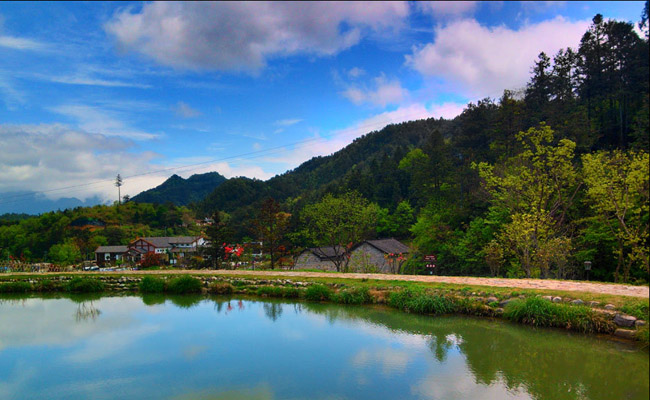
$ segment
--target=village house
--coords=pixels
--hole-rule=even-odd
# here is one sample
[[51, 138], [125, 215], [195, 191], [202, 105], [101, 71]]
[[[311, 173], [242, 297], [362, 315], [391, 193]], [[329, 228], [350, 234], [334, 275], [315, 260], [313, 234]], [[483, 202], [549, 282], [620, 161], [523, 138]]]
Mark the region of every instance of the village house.
[[387, 239], [367, 240], [357, 244], [351, 249], [350, 260], [351, 267], [355, 270], [366, 272], [399, 273], [401, 266], [406, 259], [410, 251], [409, 247], [394, 238]]
[[97, 264], [102, 265], [106, 263], [114, 263], [120, 260], [137, 263], [142, 260], [143, 256], [150, 252], [160, 255], [162, 262], [170, 264], [176, 264], [188, 257], [197, 252], [199, 248], [205, 244], [205, 238], [198, 236], [180, 236], [178, 237], [143, 237], [135, 239], [127, 246], [99, 246], [95, 252]]
[[[399, 273], [400, 268], [410, 251], [409, 247], [394, 238], [389, 239], [367, 240], [359, 243], [353, 246], [350, 251], [350, 260], [348, 264], [348, 269], [352, 272], [366, 272]], [[339, 247], [338, 250], [333, 247], [320, 247], [316, 248], [309, 248], [300, 253], [296, 259], [294, 269], [306, 269], [335, 270], [335, 266], [333, 260], [342, 258], [343, 249]]]
[[124, 260], [124, 256], [128, 249], [128, 247], [123, 245], [117, 246], [99, 246], [95, 251], [95, 260], [98, 266], [102, 266], [105, 264], [114, 264], [118, 261]]
[[343, 253], [343, 249], [339, 247], [338, 249], [334, 247], [320, 247], [316, 248], [310, 248], [305, 250], [297, 256], [294, 269], [315, 269], [336, 271], [335, 265], [333, 261], [341, 258], [341, 254]]

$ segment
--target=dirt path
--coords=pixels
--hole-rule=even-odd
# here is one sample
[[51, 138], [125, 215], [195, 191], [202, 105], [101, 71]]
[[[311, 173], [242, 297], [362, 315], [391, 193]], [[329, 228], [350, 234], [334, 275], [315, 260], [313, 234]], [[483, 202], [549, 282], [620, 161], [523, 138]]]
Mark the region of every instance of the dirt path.
[[[444, 283], [517, 288], [526, 289], [541, 289], [565, 291], [587, 292], [601, 294], [630, 296], [644, 298], [650, 298], [650, 291], [648, 286], [635, 286], [616, 284], [554, 280], [524, 279], [487, 278], [477, 277], [429, 276], [419, 275], [400, 275], [349, 273], [343, 274], [291, 271], [257, 271], [239, 270], [197, 271], [174, 270], [170, 271], [127, 271], [113, 272], [117, 274], [185, 274], [218, 275], [257, 276], [267, 276], [333, 278], [369, 279], [382, 280], [395, 280], [431, 283]], [[84, 272], [79, 274], [87, 275], [96, 273]], [[98, 274], [107, 274], [105, 271]]]

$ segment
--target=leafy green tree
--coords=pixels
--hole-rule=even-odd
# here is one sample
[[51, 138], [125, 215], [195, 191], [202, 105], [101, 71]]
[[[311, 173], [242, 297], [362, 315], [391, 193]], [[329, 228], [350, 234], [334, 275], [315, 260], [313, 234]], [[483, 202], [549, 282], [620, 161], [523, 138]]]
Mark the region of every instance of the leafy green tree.
[[212, 221], [206, 228], [207, 243], [203, 248], [202, 253], [209, 258], [213, 269], [216, 269], [226, 259], [226, 252], [225, 248], [229, 243], [231, 239], [231, 232], [227, 225], [223, 220], [219, 211], [215, 211], [212, 215]]
[[553, 145], [554, 131], [543, 123], [537, 128], [532, 128], [525, 132], [520, 132], [517, 137], [523, 149], [522, 153], [512, 158], [499, 168], [484, 162], [476, 165], [485, 187], [492, 197], [493, 204], [510, 212], [512, 216], [511, 222], [505, 226], [500, 237], [503, 242], [517, 258], [526, 276], [532, 276], [537, 251], [546, 246], [546, 241], [566, 235], [568, 231], [566, 219], [580, 186], [573, 163], [575, 143], [567, 139], [561, 139], [557, 145]]
[[271, 269], [274, 269], [275, 264], [280, 248], [284, 246], [285, 237], [289, 226], [291, 215], [281, 211], [280, 206], [273, 198], [268, 198], [263, 202], [255, 222], [254, 221], [255, 230], [259, 239], [263, 243], [262, 247], [265, 253], [270, 254], [270, 261]]
[[617, 265], [614, 278], [619, 281], [622, 267], [623, 280], [627, 282], [632, 265], [649, 273], [648, 261], [649, 183], [649, 166], [650, 160], [647, 152], [625, 152], [618, 150], [610, 152], [600, 152], [592, 154], [587, 154], [582, 157], [584, 179], [587, 186], [587, 198], [595, 214], [609, 229], [612, 236], [616, 238], [617, 245], [615, 253], [617, 257]]
[[376, 229], [376, 219], [378, 206], [370, 203], [356, 192], [349, 192], [339, 197], [328, 194], [321, 201], [306, 206], [301, 215], [304, 225], [304, 234], [314, 246], [319, 248], [332, 247], [333, 255], [330, 260], [338, 272], [346, 272], [350, 258], [350, 250], [353, 245], [370, 237]]
[[59, 264], [66, 265], [70, 265], [75, 263], [81, 260], [82, 256], [79, 248], [72, 242], [68, 241], [68, 242], [51, 246], [48, 252], [48, 256], [52, 262]]

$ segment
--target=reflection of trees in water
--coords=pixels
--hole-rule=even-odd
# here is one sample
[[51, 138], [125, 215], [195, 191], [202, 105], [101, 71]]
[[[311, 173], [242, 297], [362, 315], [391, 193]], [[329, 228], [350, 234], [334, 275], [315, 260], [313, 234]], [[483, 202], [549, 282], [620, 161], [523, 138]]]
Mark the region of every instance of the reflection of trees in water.
[[486, 385], [501, 383], [509, 389], [524, 389], [535, 399], [567, 400], [572, 399], [647, 399], [649, 395], [649, 360], [647, 354], [613, 350], [610, 345], [600, 347], [597, 339], [560, 331], [539, 330], [498, 321], [460, 317], [440, 318], [406, 314], [399, 312], [364, 306], [356, 307], [343, 307], [324, 304], [305, 303], [305, 309], [312, 313], [322, 315], [330, 322], [337, 320], [362, 321], [396, 333], [420, 334], [428, 337], [427, 343], [433, 357], [440, 363], [445, 363], [450, 350], [457, 349], [465, 356], [467, 367], [474, 376], [477, 383]]
[[95, 307], [93, 301], [84, 302], [78, 303], [76, 312], [75, 313], [75, 321], [78, 322], [86, 321], [90, 320], [95, 321], [101, 313], [101, 311]]
[[266, 303], [266, 301], [263, 305], [264, 312], [266, 316], [270, 319], [275, 322], [281, 315], [283, 311], [283, 309], [282, 304], [278, 303]]

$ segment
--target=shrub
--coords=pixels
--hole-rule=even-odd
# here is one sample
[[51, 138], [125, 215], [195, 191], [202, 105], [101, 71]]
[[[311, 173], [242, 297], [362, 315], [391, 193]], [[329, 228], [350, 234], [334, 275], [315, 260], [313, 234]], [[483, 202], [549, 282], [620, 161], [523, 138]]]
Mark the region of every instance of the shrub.
[[210, 284], [208, 288], [208, 292], [216, 294], [232, 294], [234, 290], [234, 286], [227, 282], [214, 282]]
[[324, 285], [319, 284], [315, 284], [308, 287], [305, 292], [305, 299], [312, 301], [325, 301], [329, 300], [332, 296], [332, 292], [330, 288]]
[[584, 306], [576, 306], [559, 303], [551, 303], [539, 297], [531, 297], [524, 301], [518, 300], [513, 301], [507, 304], [503, 314], [505, 318], [515, 322], [518, 322], [540, 327], [558, 327], [587, 333], [590, 332], [611, 332], [615, 329], [613, 323], [600, 314], [595, 312], [588, 307]]
[[17, 282], [12, 282], [0, 283], [0, 293], [23, 293], [31, 291], [32, 287], [29, 282], [21, 281], [15, 281]]
[[199, 279], [189, 276], [185, 275], [177, 278], [171, 279], [168, 284], [167, 288], [170, 293], [177, 294], [200, 293], [202, 289], [202, 283]]
[[422, 314], [447, 314], [456, 311], [456, 306], [453, 300], [447, 297], [436, 295], [430, 295], [423, 291], [419, 290], [413, 290], [408, 288], [400, 291], [391, 293], [389, 299], [389, 305], [407, 312], [412, 312]]
[[159, 278], [146, 276], [140, 281], [138, 286], [140, 291], [143, 293], [162, 293], [164, 290], [165, 284], [164, 280]]
[[44, 292], [54, 291], [58, 289], [58, 285], [56, 285], [52, 280], [46, 279], [42, 279], [44, 280], [41, 280], [37, 283], [35, 288], [37, 291]]
[[257, 294], [261, 296], [270, 297], [283, 297], [283, 290], [281, 287], [267, 286], [262, 286], [257, 289]]
[[301, 292], [299, 289], [291, 287], [284, 289], [284, 297], [287, 298], [299, 298], [301, 293]]
[[155, 252], [147, 252], [142, 258], [140, 262], [140, 267], [143, 268], [149, 268], [159, 266], [162, 264], [162, 258], [160, 254], [156, 254]]
[[362, 287], [353, 289], [341, 291], [334, 296], [334, 301], [338, 303], [349, 304], [365, 304], [373, 302], [373, 298], [370, 294], [368, 288]]
[[105, 286], [104, 283], [97, 279], [93, 278], [78, 277], [74, 277], [67, 283], [66, 287], [67, 291], [72, 292], [80, 293], [97, 292], [103, 291]]

